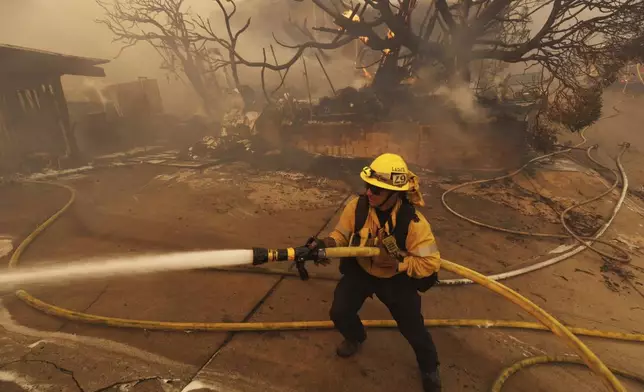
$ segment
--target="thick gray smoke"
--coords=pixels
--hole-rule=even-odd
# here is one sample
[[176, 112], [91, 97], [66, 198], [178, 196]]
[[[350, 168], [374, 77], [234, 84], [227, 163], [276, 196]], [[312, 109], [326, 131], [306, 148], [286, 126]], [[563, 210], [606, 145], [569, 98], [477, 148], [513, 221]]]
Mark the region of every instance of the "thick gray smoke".
[[[122, 45], [114, 42], [111, 32], [104, 26], [95, 22], [103, 16], [103, 10], [92, 0], [0, 0], [0, 42], [3, 43], [83, 56], [111, 59], [110, 63], [105, 65], [107, 78], [84, 81], [76, 77], [68, 77], [64, 79], [69, 91], [88, 84], [96, 86], [134, 80], [140, 76], [159, 79], [166, 106], [182, 104], [197, 105], [197, 99], [188, 99], [193, 93], [190, 88], [170, 77], [159, 67], [161, 61], [158, 55], [150, 45], [142, 43], [128, 49], [114, 60]], [[286, 62], [292, 55], [294, 51], [280, 47], [273, 41], [273, 34], [285, 43], [292, 44], [306, 41], [306, 37], [288, 22], [289, 17], [301, 24], [306, 17], [310, 28], [313, 24], [331, 26], [331, 21], [309, 2], [300, 3], [289, 0], [237, 0], [238, 10], [232, 22], [234, 30], [241, 27], [249, 17], [253, 18], [251, 26], [239, 41], [238, 51], [249, 61], [262, 61], [262, 47], [267, 49], [268, 60], [272, 61], [269, 46], [273, 44], [279, 62]], [[325, 65], [336, 88], [359, 84], [362, 78], [353, 68], [353, 58], [358, 45], [352, 45], [341, 52], [329, 53]], [[224, 35], [223, 19], [216, 3], [212, 0], [186, 0], [192, 15], [210, 18], [217, 32]], [[307, 60], [313, 97], [329, 94], [331, 89], [312, 52]], [[301, 60], [290, 70], [286, 85], [302, 89], [305, 85]], [[241, 81], [258, 89], [260, 85], [259, 69], [240, 68]], [[280, 82], [277, 73], [268, 71], [266, 75], [267, 87], [271, 90]], [[329, 40], [329, 34], [317, 33], [319, 40]]]
[[[110, 31], [94, 21], [102, 16], [102, 9], [92, 0], [0, 0], [0, 43], [9, 44], [81, 56], [109, 59], [113, 61], [103, 66], [108, 76], [103, 79], [96, 78], [68, 77], [63, 78], [66, 92], [72, 100], [77, 90], [88, 85], [99, 87], [109, 84], [131, 81], [139, 77], [158, 78], [166, 106], [172, 108], [186, 101], [186, 97], [192, 97], [193, 93], [179, 83], [168, 83], [165, 72], [159, 69], [160, 62], [157, 53], [148, 45], [140, 44], [126, 51], [117, 60], [112, 60], [119, 52], [121, 44], [112, 42], [113, 37]], [[209, 4], [210, 0], [198, 0], [202, 3]]]

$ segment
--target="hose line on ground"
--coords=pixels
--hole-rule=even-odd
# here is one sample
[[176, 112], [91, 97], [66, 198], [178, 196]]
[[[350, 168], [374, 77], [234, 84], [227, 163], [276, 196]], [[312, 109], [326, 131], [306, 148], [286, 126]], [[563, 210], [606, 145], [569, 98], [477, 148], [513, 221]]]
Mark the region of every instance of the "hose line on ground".
[[[607, 244], [616, 249], [630, 258], [627, 252], [616, 245], [599, 240], [612, 223], [626, 198], [628, 189], [628, 178], [621, 163], [621, 157], [628, 146], [626, 142], [616, 159], [616, 163], [621, 177], [622, 185], [620, 196], [613, 209], [611, 216], [597, 232], [591, 237], [579, 237], [584, 240], [584, 244], [552, 258], [522, 268], [488, 276], [491, 280], [502, 280], [518, 276], [550, 266], [567, 259], [590, 247], [593, 242], [599, 242]], [[449, 189], [442, 195], [441, 200], [445, 208], [457, 217], [479, 226], [506, 233], [528, 236], [558, 238], [572, 238], [568, 235], [559, 235], [543, 233], [532, 233], [507, 229], [487, 224], [462, 215], [449, 206], [446, 201], [447, 194], [466, 186], [496, 181], [512, 177], [524, 170], [530, 164], [558, 154], [569, 152], [570, 148], [534, 158], [524, 165], [509, 174], [489, 179], [467, 182]], [[471, 280], [465, 279], [441, 280], [441, 284], [450, 285], [471, 284]], [[584, 130], [580, 134], [582, 141], [573, 147], [579, 147], [587, 141]], [[579, 206], [591, 202], [587, 200], [573, 206], [567, 212]], [[610, 258], [624, 262], [625, 258], [620, 258], [610, 255]], [[602, 197], [609, 193], [603, 192]], [[560, 218], [566, 217], [563, 213]], [[614, 185], [611, 190], [618, 186]], [[591, 158], [596, 164], [598, 162]]]
[[[587, 248], [584, 244], [557, 256], [548, 259], [522, 268], [488, 276], [491, 280], [503, 280], [522, 275], [553, 265], [569, 258], [581, 252]], [[599, 238], [609, 228], [620, 209], [626, 197], [628, 188], [628, 179], [624, 172], [621, 172], [623, 184], [619, 199], [614, 206], [611, 216], [599, 230], [593, 238]], [[469, 280], [465, 279], [450, 279], [448, 280], [441, 280], [441, 284], [448, 285], [453, 285], [468, 284], [473, 283]], [[502, 231], [506, 229], [498, 228]]]
[[[578, 365], [585, 366], [585, 363], [581, 359], [568, 356], [556, 356], [552, 357], [548, 356], [538, 356], [536, 357], [526, 358], [504, 369], [495, 381], [491, 389], [491, 392], [500, 392], [508, 379], [519, 371], [528, 367], [540, 364], [546, 364], [550, 363], [559, 364]], [[644, 378], [636, 374], [623, 370], [610, 367], [611, 372], [615, 374], [640, 383], [644, 385]]]
[[497, 293], [519, 306], [541, 322], [551, 330], [557, 336], [564, 339], [571, 347], [575, 349], [590, 369], [598, 375], [602, 377], [605, 384], [614, 391], [626, 391], [617, 378], [610, 371], [602, 361], [578, 338], [568, 329], [551, 315], [528, 299], [512, 289], [477, 272], [469, 269], [461, 265], [445, 260], [441, 260], [441, 268], [457, 274], [473, 281], [488, 289]]
[[[567, 341], [568, 345], [575, 349], [593, 371], [602, 378], [604, 382], [612, 391], [626, 391], [619, 381], [592, 351], [568, 329], [553, 317], [535, 304], [515, 291], [472, 270], [446, 260], [442, 260], [442, 268], [479, 284], [501, 295], [530, 313], [557, 336]], [[72, 320], [119, 327], [144, 328], [155, 325], [160, 328], [172, 326], [177, 327], [176, 323], [167, 324], [163, 322], [132, 320], [114, 318], [94, 315], [56, 307], [39, 300], [23, 290], [17, 290], [16, 295], [26, 303], [47, 313]], [[75, 198], [75, 190], [69, 186], [51, 183], [51, 185], [62, 186], [71, 192], [70, 200], [57, 212], [48, 219], [25, 239], [11, 257], [8, 267], [15, 268], [18, 264], [19, 258], [24, 251], [36, 238], [71, 206]], [[229, 323], [182, 323], [183, 330], [199, 329], [207, 325], [226, 328]], [[256, 330], [262, 330], [266, 329], [263, 323], [251, 323]], [[354, 254], [361, 249], [370, 254], [375, 250], [368, 248], [350, 249]]]
[[[580, 203], [575, 204], [562, 211], [560, 215], [560, 220], [565, 230], [575, 239], [581, 244], [603, 257], [625, 263], [631, 262], [631, 258], [627, 251], [617, 245], [601, 240], [577, 235], [567, 224], [565, 218], [566, 214], [572, 210], [578, 208], [596, 201], [611, 193], [619, 185], [620, 177], [615, 171], [607, 167], [599, 162], [591, 156], [591, 151], [598, 146], [590, 146], [586, 151], [587, 157], [595, 164], [611, 172], [615, 178], [613, 185], [604, 192], [595, 197], [586, 200]], [[602, 243], [611, 246], [625, 256], [618, 256], [609, 254], [590, 245], [591, 242]], [[624, 143], [617, 156], [616, 163], [618, 167], [619, 173], [623, 173], [624, 169], [621, 163], [621, 158], [630, 144]], [[586, 242], [589, 238], [592, 241]]]
[[[332, 321], [301, 321], [279, 322], [245, 322], [241, 323], [229, 322], [224, 323], [212, 322], [181, 322], [141, 320], [117, 318], [93, 315], [62, 308], [45, 302], [28, 294], [23, 290], [19, 290], [15, 294], [28, 305], [42, 312], [58, 318], [85, 323], [104, 326], [164, 331], [224, 332], [254, 332], [270, 330], [274, 331], [317, 330], [334, 329]], [[467, 319], [426, 319], [425, 326], [433, 328], [448, 327], [464, 327], [510, 329], [519, 329], [539, 331], [549, 331], [547, 327], [542, 324], [522, 321], [503, 320]], [[644, 334], [637, 334], [609, 331], [605, 331], [567, 326], [568, 329], [576, 335], [620, 341], [644, 343]], [[371, 328], [397, 328], [395, 320], [362, 320], [365, 326]]]
[[[475, 225], [510, 234], [544, 238], [567, 239], [572, 237], [582, 243], [584, 247], [590, 249], [599, 254], [608, 258], [623, 262], [630, 262], [630, 256], [625, 250], [618, 246], [609, 242], [598, 239], [596, 234], [592, 237], [580, 236], [573, 232], [565, 221], [565, 217], [570, 211], [600, 199], [612, 192], [619, 184], [620, 176], [616, 176], [615, 182], [609, 189], [597, 196], [572, 205], [561, 212], [559, 217], [562, 224], [569, 234], [564, 235], [547, 233], [529, 232], [504, 228], [492, 225], [467, 217], [451, 208], [445, 199], [447, 195], [457, 190], [468, 186], [482, 184], [507, 179], [513, 177], [527, 168], [530, 164], [562, 153], [569, 152], [571, 149], [567, 149], [532, 159], [522, 167], [508, 174], [488, 179], [472, 181], [466, 182], [451, 188], [444, 192], [441, 198], [442, 203], [446, 209], [456, 216]], [[595, 242], [604, 244], [613, 248], [625, 256], [616, 256], [609, 254], [595, 248], [586, 242]], [[616, 161], [621, 173], [623, 173], [623, 168], [620, 162], [622, 155], [630, 145], [624, 143], [617, 157]], [[589, 150], [597, 147], [591, 146]], [[593, 159], [593, 162], [599, 163]]]

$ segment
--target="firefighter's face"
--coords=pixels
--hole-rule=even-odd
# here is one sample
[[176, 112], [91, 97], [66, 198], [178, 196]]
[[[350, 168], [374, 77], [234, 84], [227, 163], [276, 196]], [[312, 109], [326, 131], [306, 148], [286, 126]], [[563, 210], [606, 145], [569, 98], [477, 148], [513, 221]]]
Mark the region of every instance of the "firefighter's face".
[[382, 205], [386, 201], [393, 191], [386, 190], [369, 184], [366, 184], [366, 194], [368, 198], [369, 204], [373, 207], [378, 207]]

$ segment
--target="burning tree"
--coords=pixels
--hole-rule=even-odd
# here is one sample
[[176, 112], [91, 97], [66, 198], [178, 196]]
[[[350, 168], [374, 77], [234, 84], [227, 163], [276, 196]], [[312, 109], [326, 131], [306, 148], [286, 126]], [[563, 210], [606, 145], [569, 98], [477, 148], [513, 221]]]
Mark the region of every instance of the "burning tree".
[[[230, 66], [235, 84], [239, 89], [238, 65], [258, 67], [275, 71], [287, 70], [312, 49], [318, 53], [341, 48], [349, 44], [359, 45], [375, 59], [372, 65], [377, 66], [371, 87], [378, 93], [390, 91], [407, 79], [416, 78], [422, 79], [423, 71], [430, 69], [436, 83], [469, 83], [474, 63], [492, 61], [504, 64], [524, 63], [539, 67], [545, 75], [544, 94], [552, 104], [570, 111], [579, 106], [577, 101], [586, 102], [614, 78], [627, 52], [641, 51], [641, 39], [644, 29], [640, 20], [644, 12], [644, 0], [361, 0], [347, 5], [346, 0], [292, 0], [298, 2], [311, 2], [333, 24], [309, 28], [306, 23], [295, 25], [307, 42], [288, 44], [275, 39], [279, 45], [293, 50], [292, 57], [282, 64], [268, 61], [265, 49], [262, 61], [251, 61], [243, 57], [237, 49], [239, 38], [250, 27], [250, 18], [236, 30], [230, 24], [237, 9], [234, 0], [212, 0], [222, 11], [224, 29], [215, 32], [209, 20], [189, 18], [183, 8], [185, 0], [95, 0], [106, 10], [107, 18], [101, 21], [110, 28], [118, 40], [128, 45], [141, 41], [148, 41], [162, 54], [170, 68], [179, 65], [208, 107], [212, 101], [213, 72], [224, 66]], [[584, 122], [574, 121], [576, 129]], [[315, 39], [322, 35], [328, 35], [328, 39]]]
[[574, 90], [586, 87], [589, 81], [606, 79], [613, 72], [617, 54], [642, 32], [641, 16], [644, 12], [644, 0], [427, 0], [362, 0], [356, 5], [338, 5], [338, 1], [310, 0], [333, 20], [334, 27], [312, 27], [331, 36], [324, 42], [312, 39], [306, 42], [292, 45], [280, 44], [296, 51], [289, 61], [279, 65], [250, 61], [235, 53], [235, 61], [250, 66], [259, 66], [274, 70], [282, 70], [292, 66], [310, 47], [322, 50], [336, 49], [359, 39], [365, 47], [381, 54], [374, 83], [377, 87], [388, 88], [428, 67], [440, 69], [442, 79], [469, 83], [472, 61], [493, 60], [508, 63], [533, 63], [541, 66], [547, 74], [558, 81], [552, 86]]

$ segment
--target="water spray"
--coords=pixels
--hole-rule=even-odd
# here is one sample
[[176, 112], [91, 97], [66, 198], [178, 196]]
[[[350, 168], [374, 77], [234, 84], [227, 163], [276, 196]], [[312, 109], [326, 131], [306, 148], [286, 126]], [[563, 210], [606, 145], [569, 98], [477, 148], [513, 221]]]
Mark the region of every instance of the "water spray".
[[220, 250], [214, 251], [180, 252], [165, 254], [147, 254], [131, 256], [118, 256], [107, 258], [95, 258], [86, 260], [63, 263], [59, 262], [42, 266], [12, 268], [8, 271], [0, 274], [0, 290], [17, 285], [45, 284], [54, 285], [74, 280], [127, 275], [143, 274], [159, 272], [242, 265], [251, 263], [253, 251], [249, 250]]
[[[306, 261], [317, 261], [331, 258], [352, 256], [357, 254], [356, 248], [340, 248], [318, 249], [313, 250], [307, 247], [278, 249], [256, 248], [245, 250], [216, 250], [189, 252], [180, 252], [165, 254], [150, 254], [97, 259], [92, 259], [80, 262], [59, 263], [23, 268], [15, 268], [0, 274], [0, 290], [12, 288], [18, 285], [23, 286], [37, 284], [43, 284], [54, 285], [80, 279], [103, 278], [122, 275], [146, 274], [160, 272], [227, 267], [246, 265], [259, 265], [269, 262], [283, 262], [290, 261], [294, 262], [302, 280], [308, 280], [309, 276], [305, 266]], [[376, 256], [380, 250], [370, 248], [366, 251], [361, 251], [360, 255]]]

